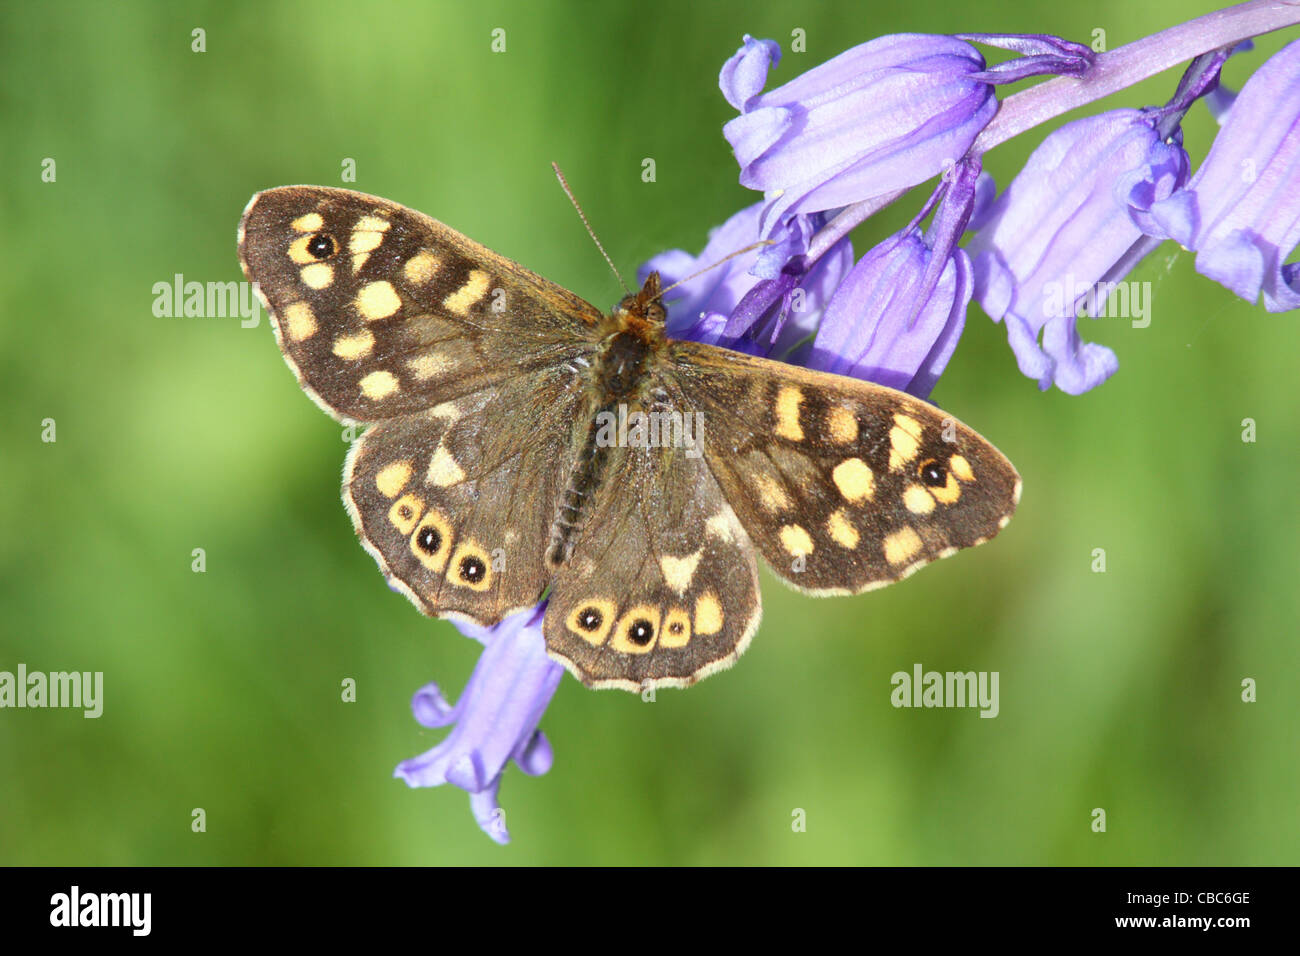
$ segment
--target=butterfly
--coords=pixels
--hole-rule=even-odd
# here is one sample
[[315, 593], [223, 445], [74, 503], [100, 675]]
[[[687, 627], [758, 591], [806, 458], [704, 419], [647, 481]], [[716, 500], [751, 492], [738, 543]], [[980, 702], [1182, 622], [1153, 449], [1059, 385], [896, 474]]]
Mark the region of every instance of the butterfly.
[[980, 435], [921, 399], [886, 387], [666, 336], [660, 277], [655, 273], [608, 314], [420, 212], [383, 199], [343, 189], [292, 185], [260, 192], [248, 203], [237, 232], [242, 268], [269, 310], [279, 346], [305, 393], [338, 421], [369, 425], [347, 455], [342, 496], [357, 533], [392, 585], [426, 614], [491, 625], [550, 596], [542, 625], [548, 653], [590, 687], [686, 686], [733, 663], [753, 638], [761, 615], [758, 554], [781, 580], [810, 595], [854, 594], [901, 580], [924, 564], [986, 541], [1007, 524], [1020, 496], [1021, 480], [1009, 461]]

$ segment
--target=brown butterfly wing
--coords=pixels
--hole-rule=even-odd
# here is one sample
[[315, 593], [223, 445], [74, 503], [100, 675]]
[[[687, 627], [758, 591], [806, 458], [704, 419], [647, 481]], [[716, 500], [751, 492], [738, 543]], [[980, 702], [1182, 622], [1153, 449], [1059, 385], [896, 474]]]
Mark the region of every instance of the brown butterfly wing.
[[492, 388], [372, 426], [353, 447], [345, 468], [344, 497], [356, 530], [392, 585], [429, 615], [465, 617], [487, 626], [540, 600], [552, 573], [545, 563], [545, 549], [563, 481], [575, 458], [573, 430], [579, 393], [564, 378], [548, 371], [503, 380]]
[[544, 623], [548, 651], [588, 685], [636, 690], [651, 686], [685, 686], [733, 663], [758, 628], [761, 608], [754, 549], [702, 459], [682, 447], [611, 447], [606, 475], [598, 489], [569, 562], [557, 570]]
[[804, 369], [696, 343], [672, 342], [672, 378], [683, 406], [701, 413], [705, 457], [729, 504], [773, 571], [793, 586], [813, 594], [856, 593], [901, 579], [927, 563], [989, 540], [1009, 521], [1019, 499], [1021, 480], [1010, 462], [988, 441], [938, 408], [904, 393], [875, 384]]
[[486, 625], [539, 600], [550, 577], [543, 555], [561, 481], [571, 466], [581, 392], [578, 376], [596, 350], [597, 309], [421, 213], [376, 197], [344, 190], [302, 186], [265, 190], [250, 201], [238, 230], [241, 264], [269, 307], [280, 346], [305, 391], [336, 418], [375, 423], [353, 446], [346, 467], [344, 497], [357, 532], [392, 584], [428, 614], [464, 616]]
[[254, 195], [238, 228], [241, 263], [269, 309], [281, 349], [305, 391], [335, 417], [370, 423], [418, 411], [538, 369], [559, 368], [591, 353], [600, 312], [581, 299], [421, 213], [380, 198], [340, 189], [291, 185]]

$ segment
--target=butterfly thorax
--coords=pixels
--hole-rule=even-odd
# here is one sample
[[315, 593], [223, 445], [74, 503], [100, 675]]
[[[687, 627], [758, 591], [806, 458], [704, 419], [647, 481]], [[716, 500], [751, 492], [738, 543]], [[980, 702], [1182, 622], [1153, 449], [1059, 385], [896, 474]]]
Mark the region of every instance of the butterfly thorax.
[[666, 343], [664, 309], [659, 302], [660, 284], [658, 273], [651, 274], [640, 292], [626, 296], [604, 320], [602, 343], [589, 372], [590, 399], [577, 433], [582, 445], [558, 503], [547, 558], [553, 568], [566, 562], [577, 543], [588, 504], [605, 477], [611, 445], [602, 439], [604, 422], [653, 406], [651, 369]]
[[638, 398], [646, 383], [646, 372], [655, 355], [664, 345], [665, 314], [662, 305], [657, 301], [660, 295], [659, 273], [651, 273], [640, 292], [626, 296], [606, 319], [604, 340], [594, 367], [597, 390], [606, 402]]

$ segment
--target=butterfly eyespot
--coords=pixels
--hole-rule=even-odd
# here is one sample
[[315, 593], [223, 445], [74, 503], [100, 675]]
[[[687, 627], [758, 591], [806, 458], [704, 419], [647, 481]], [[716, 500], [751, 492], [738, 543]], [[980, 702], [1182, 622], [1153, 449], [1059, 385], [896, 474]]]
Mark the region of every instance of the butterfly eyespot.
[[669, 632], [674, 635], [677, 636], [681, 635], [684, 631], [684, 626], [680, 621], [676, 621], [669, 625]]
[[947, 478], [947, 469], [934, 459], [929, 459], [921, 463], [918, 469], [918, 474], [925, 485], [932, 487], [946, 486]]
[[577, 618], [577, 623], [583, 630], [590, 631], [596, 631], [602, 624], [605, 618], [598, 608], [590, 607], [581, 611]]
[[486, 564], [476, 556], [467, 556], [459, 562], [459, 572], [463, 581], [472, 584], [476, 584], [482, 581], [486, 573]]
[[418, 547], [429, 555], [433, 555], [437, 553], [441, 545], [442, 539], [438, 530], [432, 527], [426, 526], [419, 531], [416, 537], [416, 543]]
[[306, 247], [307, 252], [318, 260], [323, 260], [332, 256], [337, 250], [337, 243], [331, 235], [324, 233], [318, 233], [309, 240]]
[[638, 646], [646, 646], [651, 642], [654, 636], [654, 625], [647, 619], [638, 619], [633, 621], [627, 632], [627, 637], [630, 642]]

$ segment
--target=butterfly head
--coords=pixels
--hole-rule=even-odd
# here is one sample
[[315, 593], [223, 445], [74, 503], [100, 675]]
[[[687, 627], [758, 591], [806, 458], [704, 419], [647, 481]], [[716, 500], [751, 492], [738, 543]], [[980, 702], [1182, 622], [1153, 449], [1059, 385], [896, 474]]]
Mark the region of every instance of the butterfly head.
[[666, 321], [666, 312], [661, 301], [662, 293], [659, 272], [650, 273], [640, 291], [626, 296], [620, 301], [614, 313], [624, 327], [648, 333], [662, 328]]

